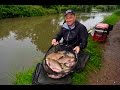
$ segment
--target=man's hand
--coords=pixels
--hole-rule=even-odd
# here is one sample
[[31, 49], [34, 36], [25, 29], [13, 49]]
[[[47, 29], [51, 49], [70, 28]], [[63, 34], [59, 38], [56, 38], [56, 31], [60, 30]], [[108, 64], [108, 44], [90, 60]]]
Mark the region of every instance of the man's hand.
[[80, 48], [81, 47], [77, 46], [72, 50], [75, 51], [77, 52], [75, 53], [79, 53], [80, 52]]
[[57, 41], [55, 40], [57, 39], [53, 39], [52, 41], [52, 45], [54, 45], [54, 46], [60, 43]]

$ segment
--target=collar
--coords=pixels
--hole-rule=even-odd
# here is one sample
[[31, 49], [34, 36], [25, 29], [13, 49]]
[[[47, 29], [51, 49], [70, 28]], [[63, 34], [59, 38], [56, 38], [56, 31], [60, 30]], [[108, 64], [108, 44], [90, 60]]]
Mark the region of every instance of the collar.
[[62, 27], [64, 27], [64, 28], [69, 30], [70, 29], [74, 29], [75, 28], [75, 24], [74, 24], [70, 26], [66, 24], [68, 23], [64, 23]]

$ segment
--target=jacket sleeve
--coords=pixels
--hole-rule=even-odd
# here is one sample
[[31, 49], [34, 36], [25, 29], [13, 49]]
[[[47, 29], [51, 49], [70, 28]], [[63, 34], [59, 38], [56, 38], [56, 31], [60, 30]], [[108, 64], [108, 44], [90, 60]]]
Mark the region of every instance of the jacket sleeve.
[[88, 33], [86, 27], [84, 25], [82, 26], [81, 26], [80, 31], [79, 35], [80, 33], [80, 39], [79, 37], [80, 40], [80, 44], [79, 42], [80, 49], [83, 49], [87, 47], [88, 39]]
[[60, 41], [63, 36], [62, 27], [61, 27], [60, 31], [57, 33], [53, 39], [57, 39], [55, 40]]

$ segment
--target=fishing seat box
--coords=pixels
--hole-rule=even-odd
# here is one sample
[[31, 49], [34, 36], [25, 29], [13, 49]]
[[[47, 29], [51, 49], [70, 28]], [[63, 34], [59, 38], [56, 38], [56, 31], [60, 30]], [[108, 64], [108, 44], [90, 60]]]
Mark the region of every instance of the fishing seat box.
[[97, 24], [94, 28], [94, 33], [92, 37], [93, 40], [99, 42], [105, 42], [109, 33], [109, 31], [111, 31], [113, 27], [113, 26], [108, 24], [102, 23]]

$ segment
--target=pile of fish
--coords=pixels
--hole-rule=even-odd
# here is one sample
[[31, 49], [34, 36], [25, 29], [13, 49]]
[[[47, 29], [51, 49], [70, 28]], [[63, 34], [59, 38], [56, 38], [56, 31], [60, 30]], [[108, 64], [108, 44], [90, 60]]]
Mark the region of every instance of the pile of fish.
[[[50, 68], [55, 72], [60, 73], [68, 73], [75, 64], [76, 62], [75, 63], [75, 58], [74, 54], [73, 54], [69, 52], [66, 53], [66, 51], [60, 51], [56, 53], [54, 52], [48, 55], [47, 55], [46, 59], [46, 63], [49, 67]], [[54, 75], [49, 75], [49, 77], [54, 77]], [[59, 77], [63, 74], [59, 74], [58, 78]]]

